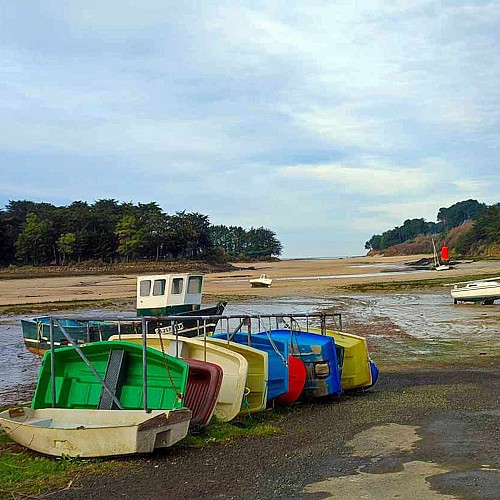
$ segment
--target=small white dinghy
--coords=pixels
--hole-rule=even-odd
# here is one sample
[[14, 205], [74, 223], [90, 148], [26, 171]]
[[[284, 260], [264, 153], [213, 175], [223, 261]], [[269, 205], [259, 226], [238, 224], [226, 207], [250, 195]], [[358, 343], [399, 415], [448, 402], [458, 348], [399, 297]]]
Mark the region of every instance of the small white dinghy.
[[272, 279], [269, 275], [265, 274], [261, 274], [259, 278], [249, 280], [250, 283], [252, 287], [270, 287], [272, 283]]
[[187, 435], [192, 412], [186, 408], [171, 410], [153, 410], [149, 413], [142, 410], [111, 410], [48, 408], [34, 410], [27, 407], [7, 409], [0, 413], [0, 423], [9, 437], [23, 446], [46, 455], [78, 457], [100, 457], [152, 452], [156, 448], [170, 447]]

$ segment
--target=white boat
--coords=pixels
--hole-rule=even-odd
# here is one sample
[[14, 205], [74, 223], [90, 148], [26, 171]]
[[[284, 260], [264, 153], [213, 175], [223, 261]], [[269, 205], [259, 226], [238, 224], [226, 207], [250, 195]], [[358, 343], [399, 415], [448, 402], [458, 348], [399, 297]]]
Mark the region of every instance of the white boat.
[[266, 274], [261, 274], [259, 278], [257, 278], [249, 280], [250, 283], [252, 287], [270, 287], [272, 283], [272, 278], [268, 277], [270, 276]]
[[[191, 358], [220, 365], [223, 371], [223, 378], [215, 409], [215, 416], [222, 421], [229, 421], [236, 417], [240, 411], [245, 391], [245, 386], [249, 369], [247, 360], [241, 355], [225, 348], [205, 341], [204, 340], [166, 334], [147, 334], [147, 347], [162, 351], [162, 344], [165, 353], [179, 358]], [[120, 340], [140, 344], [144, 340], [142, 335], [130, 334], [110, 337], [109, 341]]]
[[245, 395], [240, 414], [245, 414], [258, 412], [266, 409], [267, 399], [267, 390], [269, 381], [268, 372], [268, 353], [264, 351], [242, 344], [218, 338], [206, 337], [206, 341], [242, 355], [248, 361], [249, 367], [246, 385], [248, 394]]
[[7, 410], [0, 413], [0, 423], [9, 437], [18, 443], [28, 448], [44, 454], [55, 456], [86, 457], [100, 457], [152, 452], [156, 448], [169, 447], [184, 438], [188, 432], [192, 412], [186, 408], [173, 410], [153, 410], [148, 413], [142, 410], [112, 410], [47, 408], [34, 410], [30, 408], [24, 407]]
[[436, 247], [433, 238], [432, 240], [433, 248], [434, 268], [435, 270], [440, 271], [449, 270], [450, 266], [447, 264], [442, 264], [437, 253]]
[[490, 305], [494, 303], [495, 300], [500, 299], [500, 277], [457, 283], [455, 283], [451, 291], [451, 295], [456, 305], [459, 301], [470, 302], [480, 302], [486, 305]]

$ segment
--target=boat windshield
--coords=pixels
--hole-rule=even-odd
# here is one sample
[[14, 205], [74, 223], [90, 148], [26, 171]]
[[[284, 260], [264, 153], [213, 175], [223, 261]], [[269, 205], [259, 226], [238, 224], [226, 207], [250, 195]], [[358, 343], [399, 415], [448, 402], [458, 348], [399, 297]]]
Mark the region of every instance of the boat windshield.
[[172, 281], [171, 293], [174, 294], [182, 294], [183, 288], [183, 279], [181, 278], [174, 278]]
[[188, 287], [187, 292], [190, 294], [197, 294], [201, 293], [202, 289], [202, 277], [200, 276], [190, 276], [188, 280]]
[[144, 280], [140, 282], [140, 296], [143, 297], [149, 296], [151, 291], [151, 280]]

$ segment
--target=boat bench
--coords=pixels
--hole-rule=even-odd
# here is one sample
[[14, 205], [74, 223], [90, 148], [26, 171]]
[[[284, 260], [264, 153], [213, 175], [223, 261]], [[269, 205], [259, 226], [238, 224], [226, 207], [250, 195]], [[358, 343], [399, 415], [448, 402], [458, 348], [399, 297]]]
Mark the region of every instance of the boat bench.
[[[104, 381], [106, 385], [116, 397], [119, 399], [126, 373], [126, 360], [127, 354], [125, 350], [110, 350]], [[108, 392], [103, 387], [101, 391], [100, 401], [99, 399], [98, 409], [109, 410], [119, 409]]]
[[188, 346], [183, 342], [179, 340], [171, 340], [167, 350], [167, 354], [171, 356], [180, 358], [184, 358], [188, 357], [189, 353]]
[[52, 423], [53, 418], [33, 418], [26, 420], [26, 423], [30, 425], [41, 427], [50, 427]]

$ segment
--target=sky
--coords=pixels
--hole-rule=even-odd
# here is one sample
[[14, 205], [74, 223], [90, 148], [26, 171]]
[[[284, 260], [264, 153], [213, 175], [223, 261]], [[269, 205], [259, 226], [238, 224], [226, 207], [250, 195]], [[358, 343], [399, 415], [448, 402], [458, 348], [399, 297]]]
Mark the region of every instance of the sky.
[[91, 203], [104, 197], [134, 203], [155, 201], [168, 213], [185, 210], [209, 215], [211, 223], [273, 229], [283, 246], [283, 258], [363, 255], [366, 240], [413, 217], [435, 222], [438, 209], [471, 198], [489, 204], [500, 202], [500, 1], [299, 1], [227, 1], [99, 0], [3, 2], [0, 12], [0, 207], [19, 199], [65, 205], [79, 199]]

